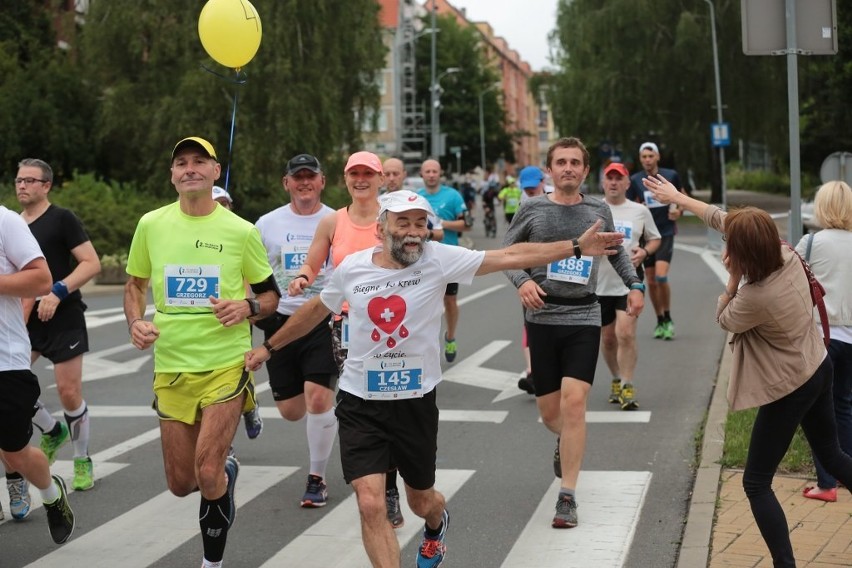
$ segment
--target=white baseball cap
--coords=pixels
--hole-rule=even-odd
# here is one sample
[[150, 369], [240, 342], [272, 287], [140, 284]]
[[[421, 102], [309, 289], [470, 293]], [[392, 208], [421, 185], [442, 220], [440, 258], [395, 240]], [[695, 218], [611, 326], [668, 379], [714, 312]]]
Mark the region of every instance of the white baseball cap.
[[429, 214], [434, 215], [434, 212], [428, 201], [422, 196], [409, 190], [398, 190], [398, 191], [386, 193], [380, 197], [380, 215], [386, 211], [390, 211], [396, 213], [401, 213], [406, 211], [418, 209], [426, 211]]
[[233, 201], [230, 195], [224, 188], [217, 186], [213, 186], [212, 191], [212, 198], [215, 200], [221, 198], [225, 198], [229, 203], [233, 204]]
[[657, 154], [659, 154], [660, 153], [657, 144], [656, 144], [652, 142], [644, 142], [640, 147], [639, 151], [641, 152], [646, 150], [650, 150]]

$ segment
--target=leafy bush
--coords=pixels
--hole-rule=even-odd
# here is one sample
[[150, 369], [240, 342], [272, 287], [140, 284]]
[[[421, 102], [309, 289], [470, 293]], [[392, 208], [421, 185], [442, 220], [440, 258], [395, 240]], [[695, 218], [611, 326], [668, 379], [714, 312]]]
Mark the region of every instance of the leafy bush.
[[[122, 254], [126, 257], [138, 220], [145, 213], [170, 202], [162, 198], [154, 198], [140, 192], [131, 184], [123, 184], [98, 180], [92, 173], [82, 174], [75, 174], [71, 179], [58, 187], [54, 186], [50, 191], [49, 198], [52, 203], [70, 209], [81, 219], [95, 249], [102, 258], [115, 255], [117, 260]], [[0, 201], [10, 209], [21, 211], [13, 187], [3, 185], [0, 189]]]
[[739, 162], [729, 163], [726, 170], [727, 180], [727, 184], [730, 188], [765, 192], [770, 193], [788, 193], [790, 185], [789, 175], [775, 173], [768, 170], [745, 170]]

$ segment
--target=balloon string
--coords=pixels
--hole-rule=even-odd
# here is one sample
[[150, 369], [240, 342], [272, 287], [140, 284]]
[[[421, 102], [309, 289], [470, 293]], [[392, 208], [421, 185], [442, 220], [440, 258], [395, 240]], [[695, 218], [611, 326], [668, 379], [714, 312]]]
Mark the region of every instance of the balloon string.
[[235, 124], [238, 99], [238, 87], [236, 87], [234, 94], [234, 102], [233, 106], [232, 117], [228, 150], [228, 164], [226, 169], [225, 184], [224, 190], [228, 192], [229, 186], [229, 181], [232, 158], [232, 153], [234, 138]]
[[203, 63], [199, 66], [207, 72], [216, 76], [226, 81], [236, 84], [245, 84], [247, 81], [247, 75], [240, 70], [236, 70], [236, 72], [233, 78], [223, 75], [207, 67]]

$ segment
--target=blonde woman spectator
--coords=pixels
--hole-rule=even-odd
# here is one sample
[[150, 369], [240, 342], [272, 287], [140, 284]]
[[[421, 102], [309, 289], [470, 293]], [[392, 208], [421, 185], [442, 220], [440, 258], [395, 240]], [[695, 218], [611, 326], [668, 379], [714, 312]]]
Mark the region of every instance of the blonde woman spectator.
[[[814, 211], [817, 222], [823, 230], [815, 234], [804, 236], [796, 247], [797, 252], [809, 261], [812, 271], [827, 291], [824, 300], [829, 321], [830, 341], [828, 352], [833, 364], [833, 398], [838, 437], [841, 449], [852, 456], [852, 285], [852, 265], [849, 261], [849, 251], [852, 247], [852, 189], [842, 181], [831, 181], [820, 187], [815, 198]], [[817, 473], [817, 487], [806, 487], [803, 494], [808, 498], [831, 502], [837, 501], [837, 481], [813, 455]]]

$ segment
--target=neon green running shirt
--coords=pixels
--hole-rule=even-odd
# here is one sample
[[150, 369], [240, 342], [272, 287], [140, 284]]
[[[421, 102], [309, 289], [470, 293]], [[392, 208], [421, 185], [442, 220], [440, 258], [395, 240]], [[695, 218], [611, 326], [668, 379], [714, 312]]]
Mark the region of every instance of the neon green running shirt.
[[253, 284], [261, 282], [271, 275], [272, 271], [258, 231], [254, 226], [223, 207], [218, 207], [209, 216], [197, 217], [183, 214], [177, 202], [145, 214], [138, 223], [131, 245], [126, 273], [139, 278], [150, 279], [156, 311], [153, 321], [161, 333], [154, 345], [154, 372], [199, 372], [230, 367], [239, 364], [252, 345], [248, 320], [231, 327], [221, 326], [207, 297], [212, 296], [222, 299], [246, 299], [244, 279]]

